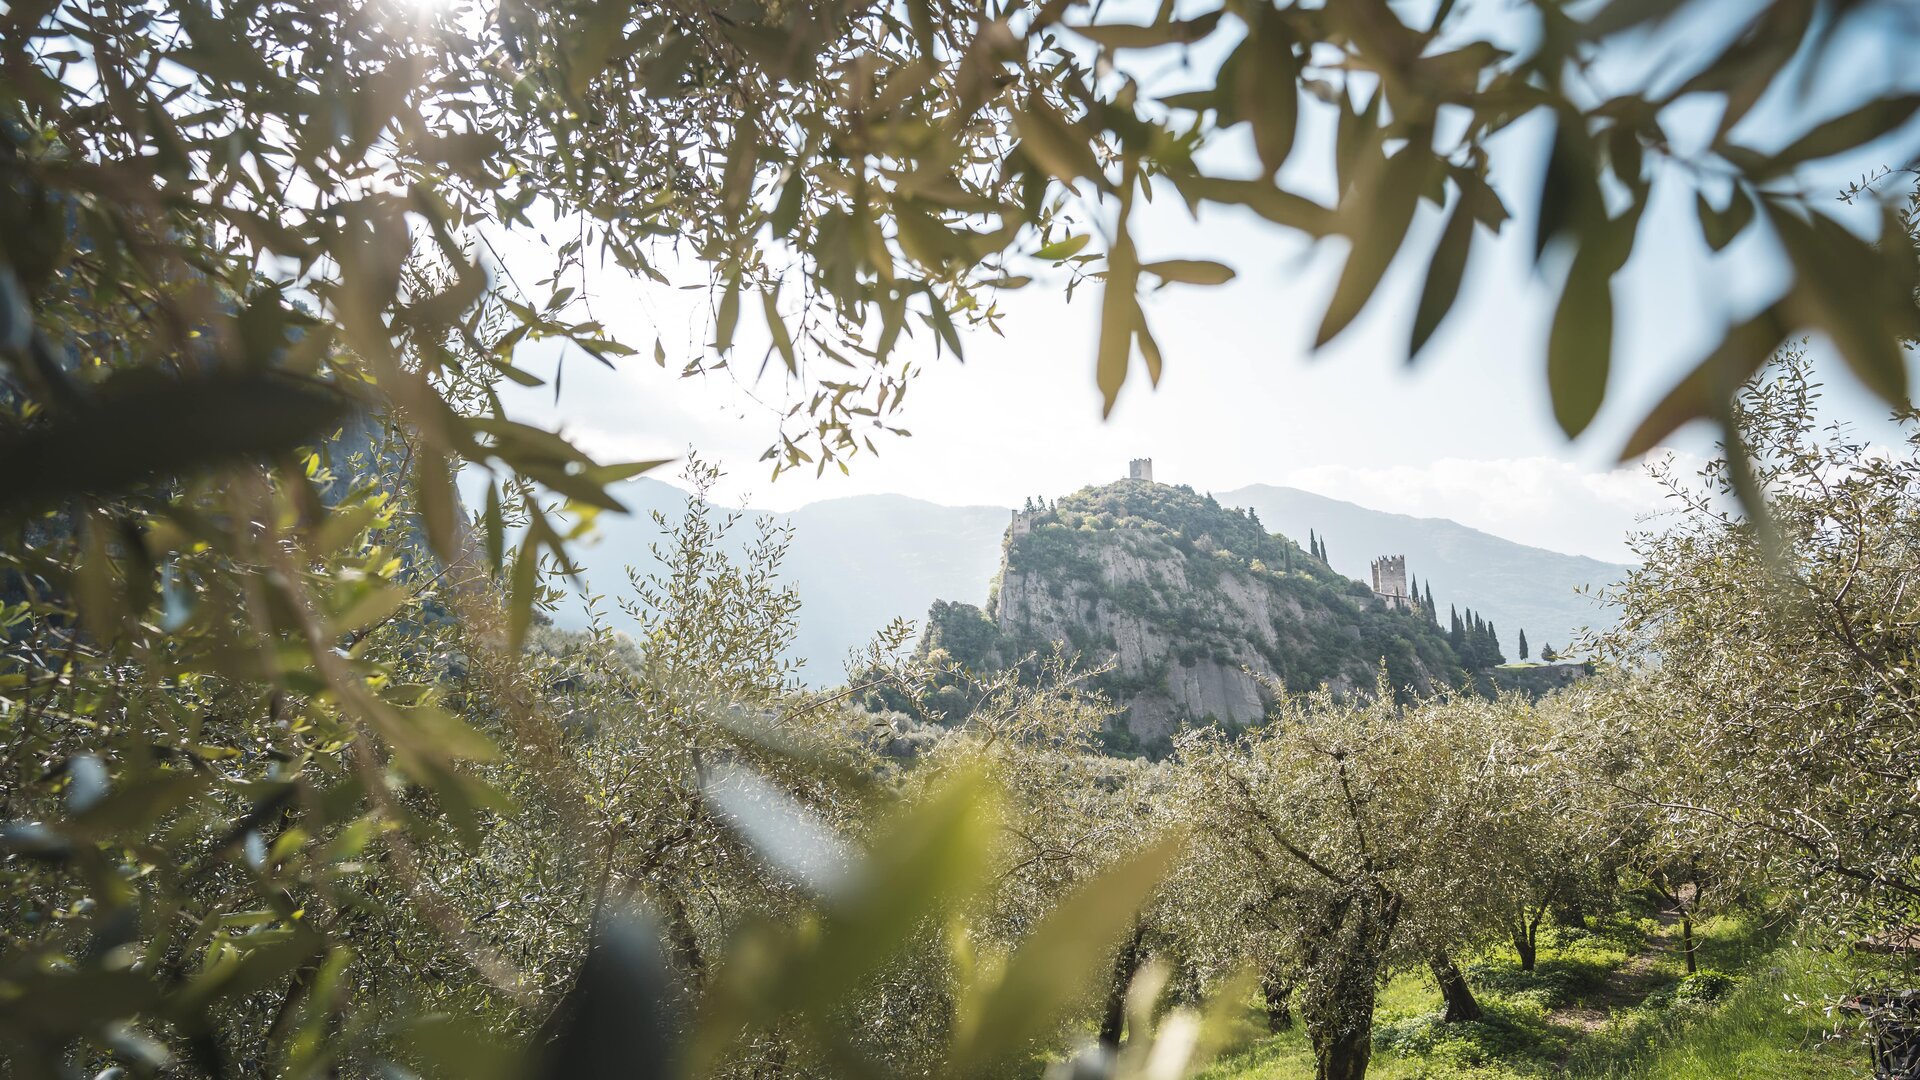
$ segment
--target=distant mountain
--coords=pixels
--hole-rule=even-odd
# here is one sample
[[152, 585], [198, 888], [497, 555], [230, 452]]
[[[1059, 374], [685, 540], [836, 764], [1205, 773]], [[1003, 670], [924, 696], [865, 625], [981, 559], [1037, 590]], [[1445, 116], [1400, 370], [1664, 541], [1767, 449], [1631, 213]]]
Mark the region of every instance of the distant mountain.
[[994, 507], [948, 507], [900, 495], [872, 495], [829, 500], [802, 507], [789, 516], [795, 530], [787, 567], [803, 601], [795, 652], [806, 658], [810, 682], [831, 683], [843, 680], [847, 652], [863, 645], [892, 618], [903, 617], [922, 625], [936, 597], [984, 602], [999, 562], [1001, 542], [1011, 517], [1010, 509]]
[[[921, 624], [935, 598], [984, 602], [999, 561], [1001, 542], [1012, 512], [998, 507], [949, 507], [901, 495], [872, 495], [825, 500], [774, 517], [794, 528], [782, 577], [799, 591], [802, 605], [793, 655], [807, 661], [803, 677], [813, 685], [831, 685], [845, 680], [845, 658], [894, 618], [903, 617]], [[673, 523], [684, 513], [687, 493], [671, 485], [645, 478], [625, 487], [619, 497], [635, 512], [631, 517], [601, 516], [599, 541], [580, 552], [592, 588], [611, 597], [626, 593], [625, 566], [647, 571], [654, 565], [649, 548], [660, 536], [648, 513], [658, 509]], [[739, 555], [752, 536], [755, 513], [747, 514], [729, 537], [732, 554]], [[582, 620], [578, 607], [570, 604], [557, 615], [561, 625], [578, 626]], [[610, 601], [603, 606], [616, 628], [630, 627]]]
[[[984, 604], [999, 561], [1011, 510], [984, 506], [951, 507], [905, 496], [875, 495], [821, 501], [778, 516], [796, 528], [784, 574], [801, 595], [800, 629], [793, 653], [807, 661], [805, 679], [818, 686], [843, 681], [845, 657], [896, 616], [923, 623], [935, 599]], [[1535, 651], [1543, 644], [1565, 645], [1575, 629], [1604, 618], [1605, 611], [1573, 590], [1618, 580], [1627, 567], [1517, 544], [1449, 521], [1385, 513], [1289, 488], [1258, 485], [1214, 495], [1223, 506], [1251, 506], [1267, 529], [1301, 540], [1311, 531], [1326, 538], [1332, 568], [1364, 582], [1372, 556], [1402, 553], [1423, 586], [1430, 581], [1443, 619], [1449, 603], [1473, 608], [1495, 622], [1509, 659], [1514, 657], [1517, 631], [1524, 628]], [[611, 597], [625, 593], [624, 566], [650, 567], [649, 545], [659, 538], [647, 512], [658, 508], [674, 521], [684, 512], [686, 493], [661, 481], [642, 479], [624, 487], [621, 497], [636, 512], [630, 517], [601, 516], [601, 539], [580, 552], [593, 590]], [[557, 615], [562, 625], [579, 626], [580, 610], [571, 604]], [[602, 605], [617, 627], [625, 623], [609, 600]], [[743, 543], [752, 533], [745, 520], [733, 538]]]
[[1472, 609], [1495, 623], [1506, 656], [1516, 659], [1518, 630], [1525, 630], [1534, 653], [1545, 643], [1563, 648], [1583, 627], [1610, 625], [1612, 616], [1593, 597], [1578, 594], [1580, 588], [1594, 589], [1621, 580], [1631, 567], [1518, 544], [1447, 520], [1387, 513], [1296, 489], [1262, 484], [1213, 494], [1223, 505], [1251, 507], [1268, 529], [1303, 538], [1311, 530], [1325, 541], [1332, 568], [1365, 582], [1372, 557], [1404, 554], [1410, 574], [1417, 577], [1423, 591], [1430, 584], [1443, 621], [1449, 604]]

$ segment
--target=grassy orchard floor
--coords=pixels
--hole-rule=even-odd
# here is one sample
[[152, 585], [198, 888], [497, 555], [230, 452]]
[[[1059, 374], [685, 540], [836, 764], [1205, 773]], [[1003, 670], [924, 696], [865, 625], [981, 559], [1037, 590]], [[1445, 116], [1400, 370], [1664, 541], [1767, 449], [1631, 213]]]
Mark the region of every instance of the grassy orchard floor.
[[[1649, 919], [1616, 917], [1589, 931], [1544, 931], [1536, 972], [1520, 973], [1510, 953], [1491, 955], [1469, 966], [1469, 978], [1487, 1015], [1478, 1024], [1439, 1024], [1440, 997], [1430, 981], [1414, 974], [1395, 977], [1382, 992], [1377, 1012], [1370, 1080], [1497, 1080], [1557, 1076], [1612, 1080], [1725, 1080], [1729, 1078], [1861, 1078], [1871, 1073], [1867, 1052], [1849, 1028], [1834, 1039], [1835, 1021], [1822, 1012], [1821, 1002], [1848, 989], [1845, 961], [1788, 944], [1738, 918], [1716, 918], [1698, 928], [1700, 968], [1735, 974], [1738, 983], [1716, 1004], [1685, 1001], [1677, 929]], [[1314, 1061], [1303, 1030], [1295, 1030], [1261, 1040], [1211, 1066], [1201, 1080], [1311, 1080]]]

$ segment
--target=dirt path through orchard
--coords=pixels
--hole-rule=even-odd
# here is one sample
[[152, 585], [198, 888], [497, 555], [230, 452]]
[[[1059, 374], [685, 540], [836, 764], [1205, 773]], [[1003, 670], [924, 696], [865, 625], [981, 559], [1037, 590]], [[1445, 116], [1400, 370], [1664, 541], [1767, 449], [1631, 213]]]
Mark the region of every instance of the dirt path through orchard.
[[[1561, 1007], [1548, 1014], [1548, 1021], [1589, 1033], [1597, 1032], [1607, 1024], [1612, 1009], [1619, 1006], [1637, 1004], [1645, 998], [1656, 975], [1655, 969], [1660, 960], [1674, 951], [1672, 943], [1663, 936], [1649, 939], [1642, 951], [1610, 973], [1597, 989], [1584, 996], [1580, 1002]], [[1665, 911], [1658, 916], [1663, 927], [1672, 926], [1678, 919]]]

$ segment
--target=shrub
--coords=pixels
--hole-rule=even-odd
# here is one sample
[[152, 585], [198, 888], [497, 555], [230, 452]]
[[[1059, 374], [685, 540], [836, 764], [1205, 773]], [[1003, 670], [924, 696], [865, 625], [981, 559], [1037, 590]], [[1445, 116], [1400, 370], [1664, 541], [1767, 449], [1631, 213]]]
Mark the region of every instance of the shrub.
[[1441, 1012], [1431, 1012], [1376, 1024], [1372, 1033], [1372, 1041], [1376, 1050], [1385, 1050], [1404, 1055], [1424, 1054], [1431, 1050], [1438, 1037], [1435, 1031], [1444, 1027]]
[[1504, 995], [1504, 1003], [1510, 1011], [1542, 1018], [1567, 1001], [1569, 994], [1560, 986], [1548, 985], [1514, 991]]
[[1542, 963], [1576, 972], [1583, 976], [1604, 977], [1604, 973], [1624, 962], [1639, 949], [1644, 938], [1636, 931], [1629, 928], [1594, 930], [1578, 927], [1550, 926], [1541, 934], [1541, 945], [1555, 952], [1554, 958]]
[[1709, 1005], [1717, 1003], [1726, 998], [1738, 984], [1736, 978], [1726, 973], [1712, 970], [1703, 970], [1684, 978], [1675, 989], [1673, 999], [1677, 1004], [1694, 1005]]
[[1518, 1003], [1548, 1011], [1566, 1004], [1597, 979], [1582, 968], [1548, 961], [1541, 963], [1532, 973], [1503, 965], [1476, 965], [1468, 971], [1469, 982], [1479, 990], [1498, 994], [1513, 999]]
[[1404, 1056], [1428, 1057], [1429, 1063], [1455, 1067], [1478, 1068], [1511, 1063], [1531, 1057], [1536, 1048], [1526, 1032], [1498, 1013], [1490, 1011], [1482, 1021], [1445, 1023], [1441, 1012], [1435, 1011], [1375, 1025], [1373, 1036], [1374, 1048]]

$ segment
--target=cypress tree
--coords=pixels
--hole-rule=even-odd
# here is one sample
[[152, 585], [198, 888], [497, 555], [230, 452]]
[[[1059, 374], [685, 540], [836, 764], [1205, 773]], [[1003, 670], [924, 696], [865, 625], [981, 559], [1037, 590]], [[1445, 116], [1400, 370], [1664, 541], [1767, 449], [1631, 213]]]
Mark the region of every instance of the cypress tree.
[[1437, 608], [1431, 590], [1430, 580], [1426, 588], [1425, 599], [1426, 606], [1430, 613], [1437, 619]]
[[1521, 660], [1526, 660], [1529, 655], [1529, 648], [1524, 629], [1521, 629], [1518, 635], [1518, 655]]

